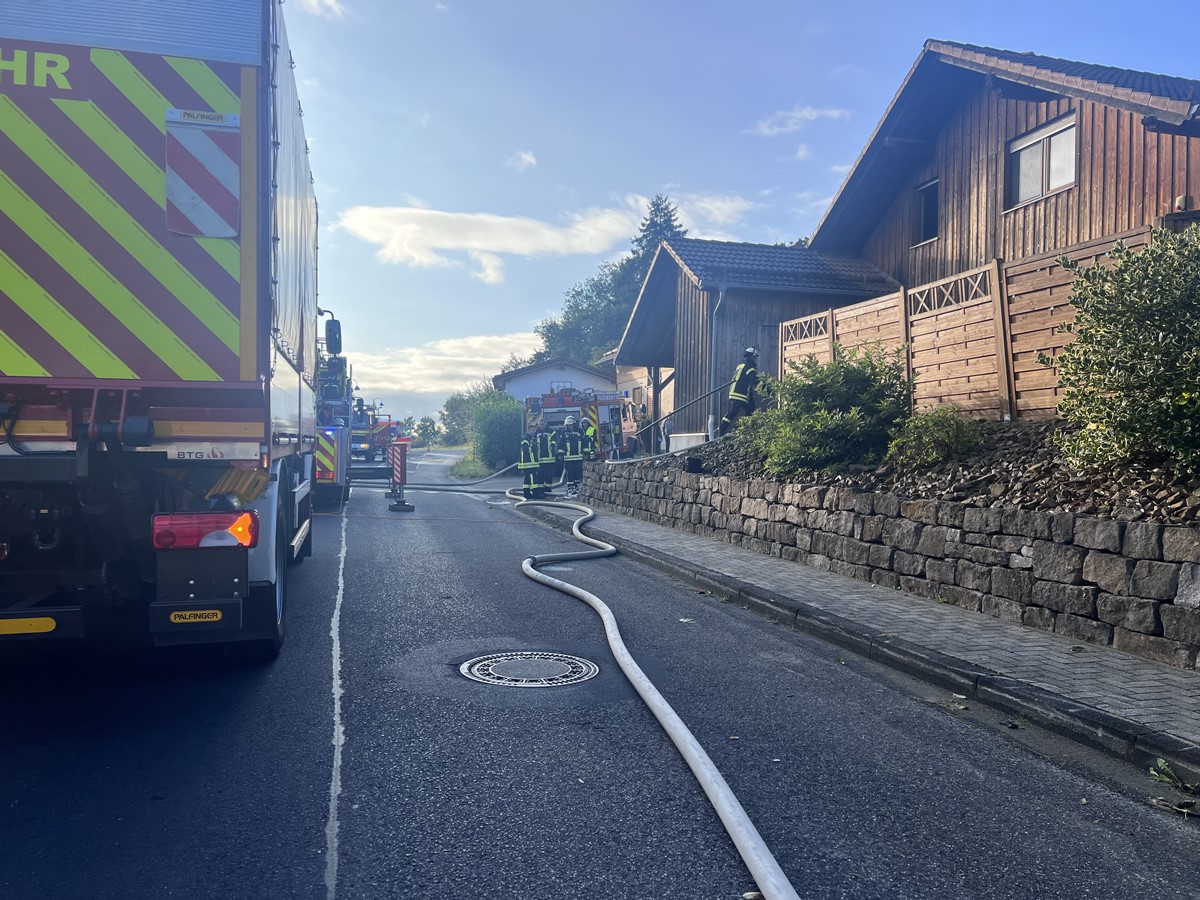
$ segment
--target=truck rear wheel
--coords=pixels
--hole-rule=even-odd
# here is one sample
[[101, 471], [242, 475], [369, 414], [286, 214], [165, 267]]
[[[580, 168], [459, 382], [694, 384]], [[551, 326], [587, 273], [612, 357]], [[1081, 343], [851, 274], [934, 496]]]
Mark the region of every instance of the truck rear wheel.
[[267, 637], [246, 642], [246, 652], [250, 658], [260, 661], [272, 661], [278, 657], [284, 642], [286, 627], [286, 586], [290, 552], [290, 546], [285, 525], [285, 518], [281, 515], [277, 521], [275, 546], [276, 572], [275, 583], [259, 588], [252, 588], [249, 600], [254, 606], [257, 620], [266, 626]]

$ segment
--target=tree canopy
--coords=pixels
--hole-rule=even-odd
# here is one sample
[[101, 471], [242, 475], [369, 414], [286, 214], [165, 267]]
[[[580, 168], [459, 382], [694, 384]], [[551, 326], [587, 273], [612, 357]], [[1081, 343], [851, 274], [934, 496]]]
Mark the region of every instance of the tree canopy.
[[588, 364], [618, 345], [654, 256], [662, 241], [686, 236], [687, 230], [679, 223], [677, 207], [664, 195], [656, 194], [650, 202], [637, 234], [631, 240], [632, 252], [618, 261], [607, 261], [601, 264], [597, 273], [572, 287], [565, 294], [562, 315], [542, 321], [535, 329], [543, 343], [543, 348], [535, 352], [528, 362], [534, 363], [556, 358], [565, 358]]

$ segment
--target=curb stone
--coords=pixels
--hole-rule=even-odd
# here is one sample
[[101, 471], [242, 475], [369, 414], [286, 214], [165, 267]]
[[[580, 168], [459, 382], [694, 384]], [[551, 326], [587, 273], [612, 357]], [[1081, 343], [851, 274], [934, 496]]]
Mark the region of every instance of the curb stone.
[[[865, 658], [961, 694], [970, 699], [1006, 713], [1018, 715], [1043, 728], [1146, 769], [1162, 757], [1182, 779], [1195, 783], [1200, 780], [1200, 745], [1047, 690], [1023, 680], [997, 673], [862, 623], [847, 619], [765, 588], [757, 588], [715, 570], [682, 563], [656, 549], [605, 530], [593, 521], [586, 525], [589, 534], [617, 546], [619, 553], [699, 588], [719, 592], [758, 615], [843, 648]], [[573, 518], [536, 507], [519, 511], [559, 530], [569, 531]]]

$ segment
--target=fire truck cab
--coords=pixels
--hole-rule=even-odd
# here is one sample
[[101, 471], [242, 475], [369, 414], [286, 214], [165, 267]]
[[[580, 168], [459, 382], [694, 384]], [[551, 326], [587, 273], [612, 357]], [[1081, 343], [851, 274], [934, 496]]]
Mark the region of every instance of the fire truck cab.
[[622, 430], [622, 412], [623, 396], [618, 392], [581, 391], [571, 388], [564, 388], [556, 392], [526, 397], [524, 403], [524, 427], [526, 431], [533, 431], [542, 420], [551, 431], [562, 427], [567, 416], [574, 416], [583, 430], [590, 420], [595, 429], [598, 456], [615, 458], [624, 446]]

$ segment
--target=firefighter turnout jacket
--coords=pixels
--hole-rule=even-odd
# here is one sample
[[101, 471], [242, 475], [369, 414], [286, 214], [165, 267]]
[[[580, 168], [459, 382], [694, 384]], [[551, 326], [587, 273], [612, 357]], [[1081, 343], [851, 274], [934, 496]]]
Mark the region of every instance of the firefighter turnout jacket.
[[568, 430], [564, 430], [559, 433], [557, 443], [557, 449], [565, 461], [575, 461], [584, 459], [584, 451], [585, 437], [583, 433], [573, 428]]
[[747, 359], [738, 365], [734, 377], [734, 381], [730, 388], [729, 397], [730, 401], [737, 400], [749, 404], [751, 395], [757, 383], [758, 377], [755, 363]]
[[540, 431], [534, 434], [534, 449], [537, 460], [539, 464], [551, 463], [556, 461], [556, 443], [553, 434], [548, 431]]

